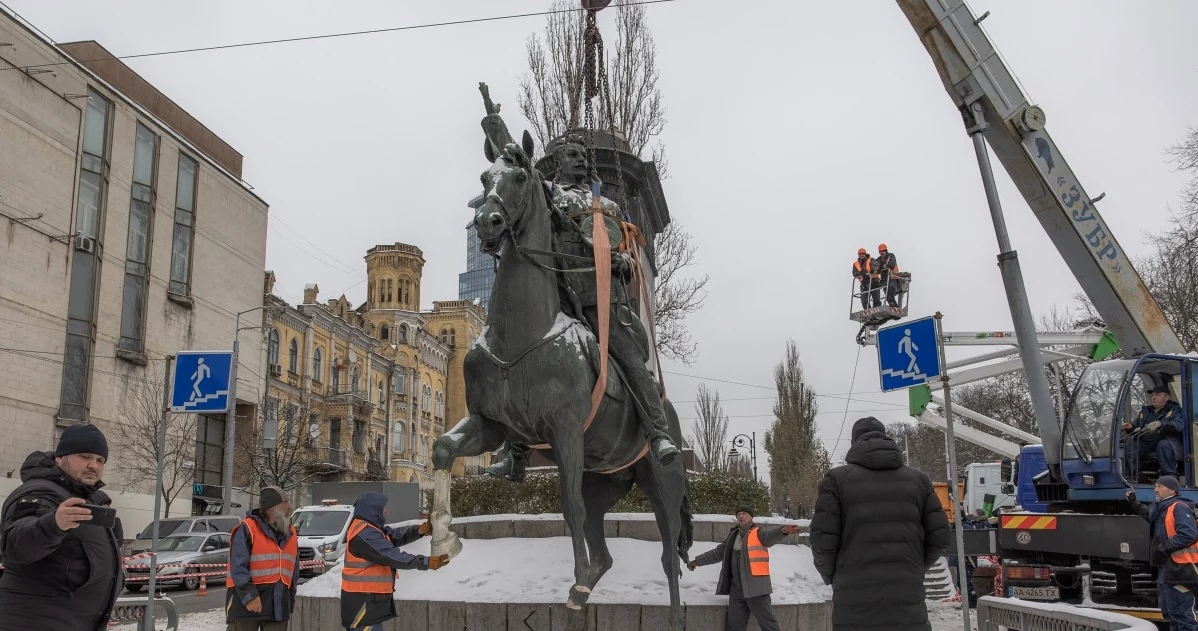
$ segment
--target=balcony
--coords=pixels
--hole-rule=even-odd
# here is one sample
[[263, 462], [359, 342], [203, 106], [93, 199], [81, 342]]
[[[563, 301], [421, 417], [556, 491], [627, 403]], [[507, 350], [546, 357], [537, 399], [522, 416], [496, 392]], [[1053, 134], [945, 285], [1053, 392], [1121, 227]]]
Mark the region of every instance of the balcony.
[[372, 457], [367, 460], [367, 477], [368, 477], [378, 480], [385, 480], [390, 477], [387, 467], [376, 457]]
[[347, 466], [347, 462], [346, 453], [344, 449], [329, 447], [326, 451], [326, 455], [325, 459], [327, 463], [343, 468]]
[[340, 408], [345, 408], [346, 416], [362, 417], [371, 415], [374, 411], [374, 406], [365, 390], [343, 390], [326, 396], [325, 404], [330, 413], [341, 412]]

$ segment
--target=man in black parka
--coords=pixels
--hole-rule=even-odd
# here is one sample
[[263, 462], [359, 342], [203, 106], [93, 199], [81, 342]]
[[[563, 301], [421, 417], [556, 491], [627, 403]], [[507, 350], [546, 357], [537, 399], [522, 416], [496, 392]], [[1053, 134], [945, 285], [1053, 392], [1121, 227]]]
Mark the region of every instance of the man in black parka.
[[901, 452], [880, 421], [868, 416], [855, 422], [845, 465], [830, 470], [820, 484], [809, 536], [815, 565], [825, 582], [833, 586], [833, 626], [836, 631], [863, 629], [895, 631], [931, 631], [925, 603], [924, 573], [950, 545], [950, 528], [929, 476], [903, 464]]
[[89, 424], [78, 424], [65, 429], [55, 452], [35, 452], [29, 455], [21, 469], [22, 484], [4, 501], [0, 541], [5, 569], [0, 581], [0, 631], [24, 631], [30, 629], [53, 629], [57, 631], [99, 631], [106, 628], [112, 607], [124, 584], [119, 547], [113, 528], [90, 525], [91, 512], [79, 506], [85, 503], [103, 505], [111, 503], [100, 480], [108, 454], [107, 442], [98, 428]]

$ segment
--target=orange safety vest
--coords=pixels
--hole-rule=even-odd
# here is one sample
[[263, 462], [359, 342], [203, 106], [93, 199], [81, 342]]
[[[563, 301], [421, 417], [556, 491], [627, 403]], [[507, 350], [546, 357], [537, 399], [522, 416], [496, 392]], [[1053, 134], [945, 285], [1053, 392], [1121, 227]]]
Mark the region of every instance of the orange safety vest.
[[[900, 272], [899, 267], [896, 262], [889, 271], [891, 273], [896, 273]], [[892, 257], [888, 252], [886, 257]], [[879, 261], [880, 263], [883, 257], [879, 257]], [[882, 271], [886, 271], [884, 265]]]
[[[256, 520], [247, 518], [234, 528], [231, 535], [244, 525], [250, 540], [250, 550], [249, 569], [253, 584], [271, 584], [282, 581], [290, 590], [298, 556], [298, 536], [294, 527], [291, 527], [290, 536], [281, 549], [275, 538], [266, 534]], [[230, 555], [230, 559], [227, 565], [226, 587], [230, 589], [234, 587]]]
[[[872, 259], [866, 257], [865, 261], [864, 272], [868, 274], [872, 272]], [[854, 260], [854, 269], [859, 275], [862, 271], [861, 259]]]
[[750, 572], [752, 576], [770, 576], [769, 553], [768, 548], [763, 545], [758, 535], [758, 527], [754, 526], [749, 532], [747, 536], [747, 549]]
[[[1197, 542], [1184, 549], [1171, 553], [1171, 557], [1174, 562], [1181, 564], [1193, 564], [1198, 563], [1198, 542]], [[1173, 502], [1167, 509], [1165, 519], [1166, 535], [1170, 538], [1176, 536], [1176, 528], [1174, 510], [1177, 506], [1177, 502]]]
[[363, 531], [367, 528], [372, 528], [382, 533], [382, 530], [366, 521], [355, 518], [347, 532], [344, 566], [342, 575], [341, 590], [345, 592], [379, 594], [392, 594], [394, 590], [394, 581], [398, 573], [393, 568], [371, 562], [351, 553], [350, 542]]

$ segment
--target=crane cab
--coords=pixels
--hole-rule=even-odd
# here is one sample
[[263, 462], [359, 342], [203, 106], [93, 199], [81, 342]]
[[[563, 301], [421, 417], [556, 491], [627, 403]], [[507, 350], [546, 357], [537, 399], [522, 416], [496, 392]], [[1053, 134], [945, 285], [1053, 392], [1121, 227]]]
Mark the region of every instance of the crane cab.
[[[1147, 354], [1136, 358], [1101, 361], [1088, 366], [1077, 384], [1063, 428], [1061, 468], [1062, 484], [1048, 497], [1037, 487], [1042, 500], [1077, 502], [1093, 501], [1124, 502], [1127, 490], [1132, 487], [1142, 502], [1154, 501], [1152, 487], [1162, 472], [1158, 454], [1171, 447], [1176, 461], [1182, 496], [1192, 501], [1198, 500], [1195, 465], [1197, 447], [1195, 386], [1198, 382], [1198, 357], [1156, 354]], [[1149, 391], [1165, 385], [1172, 414], [1161, 424], [1165, 431], [1150, 432], [1136, 431], [1143, 423], [1135, 423], [1142, 410], [1153, 411]], [[1159, 448], [1161, 441], [1170, 441], [1168, 447]]]
[[[897, 272], [892, 275], [891, 282], [893, 289], [886, 287], [886, 283], [876, 281], [864, 290], [855, 278], [851, 281], [850, 312], [849, 319], [859, 323], [866, 328], [875, 329], [887, 322], [900, 319], [908, 315], [908, 298], [911, 276], [909, 272]], [[888, 304], [887, 291], [893, 291], [894, 306]]]

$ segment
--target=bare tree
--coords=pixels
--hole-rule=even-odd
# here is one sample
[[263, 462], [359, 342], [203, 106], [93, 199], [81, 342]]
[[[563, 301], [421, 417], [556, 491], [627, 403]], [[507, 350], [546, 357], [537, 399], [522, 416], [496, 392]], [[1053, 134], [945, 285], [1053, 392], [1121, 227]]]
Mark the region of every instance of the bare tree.
[[692, 428], [692, 442], [708, 471], [720, 471], [726, 469], [727, 437], [728, 417], [722, 408], [718, 391], [710, 389], [701, 383], [697, 391], [695, 407], [696, 415]]
[[[242, 464], [242, 468], [264, 484], [276, 485], [286, 491], [294, 489], [313, 478], [334, 472], [344, 467], [344, 455], [338, 456], [332, 450], [320, 446], [321, 424], [314, 418], [306, 399], [297, 404], [293, 402], [282, 403], [268, 396], [261, 405], [265, 417], [256, 426], [248, 443], [239, 445], [237, 455]], [[273, 448], [267, 445], [273, 441]]]
[[[155, 492], [159, 451], [159, 433], [163, 425], [163, 397], [164, 387], [161, 379], [145, 379], [127, 376], [118, 408], [120, 417], [116, 425], [116, 437], [123, 448], [121, 457], [113, 459], [112, 463], [130, 485], [148, 487], [151, 494]], [[164, 507], [164, 517], [169, 517], [171, 505], [181, 492], [193, 484], [197, 435], [195, 414], [168, 413], [165, 418], [166, 428], [165, 448], [163, 452], [162, 498]]]
[[727, 458], [726, 470], [730, 475], [743, 478], [753, 478], [753, 470], [749, 454], [743, 454]]
[[[610, 119], [602, 103], [593, 104], [597, 128], [606, 129], [613, 128], [624, 133], [635, 156], [656, 161], [659, 174], [663, 179], [667, 177], [664, 147], [658, 138], [666, 123], [664, 108], [658, 86], [659, 74], [656, 64], [656, 46], [645, 16], [645, 6], [618, 0], [616, 10], [616, 41], [614, 47], [604, 46], [609, 58], [604, 61], [610, 70], [608, 80], [612, 110]], [[576, 0], [554, 0], [545, 26], [543, 42], [536, 34], [531, 35], [525, 48], [530, 71], [522, 78], [518, 102], [520, 110], [533, 127], [541, 147], [570, 129], [581, 126], [582, 74], [582, 49], [585, 11], [569, 11], [578, 7]]]
[[[1169, 148], [1167, 152], [1171, 157], [1173, 162], [1177, 164], [1179, 170], [1198, 173], [1198, 129], [1191, 128], [1181, 142]], [[1192, 218], [1198, 213], [1198, 176], [1191, 180], [1183, 191], [1182, 202], [1185, 215]]]
[[710, 278], [706, 273], [701, 277], [690, 277], [684, 272], [695, 263], [697, 248], [691, 242], [691, 237], [677, 221], [672, 221], [655, 239], [655, 260], [657, 268], [654, 297], [654, 318], [657, 350], [667, 358], [689, 365], [693, 364], [697, 356], [698, 346], [693, 341], [685, 321], [687, 317], [701, 309], [707, 297], [706, 286]]
[[829, 468], [829, 456], [824, 445], [816, 436], [816, 419], [818, 408], [815, 391], [807, 385], [798, 349], [794, 341], [788, 340], [783, 359], [775, 368], [775, 379], [777, 398], [773, 409], [775, 420], [765, 437], [765, 447], [770, 463], [770, 481], [771, 502], [775, 511], [800, 517], [807, 517], [812, 513], [820, 481]]

